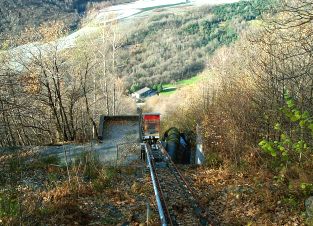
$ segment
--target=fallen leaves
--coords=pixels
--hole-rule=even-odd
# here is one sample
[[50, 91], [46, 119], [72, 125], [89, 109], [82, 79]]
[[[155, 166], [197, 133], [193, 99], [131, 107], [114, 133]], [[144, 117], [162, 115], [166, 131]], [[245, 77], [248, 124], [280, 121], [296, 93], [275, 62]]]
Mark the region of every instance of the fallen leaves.
[[[134, 161], [131, 166], [127, 166], [116, 169], [116, 173], [110, 174], [111, 178], [109, 185], [100, 191], [94, 189], [92, 181], [87, 179], [74, 167], [71, 173], [71, 179], [69, 184], [66, 170], [62, 167], [46, 164], [39, 162], [36, 153], [30, 153], [26, 155], [22, 162], [24, 165], [21, 178], [20, 162], [11, 160], [17, 157], [10, 153], [4, 155], [0, 155], [1, 162], [4, 166], [1, 172], [5, 177], [0, 178], [4, 178], [6, 183], [1, 184], [0, 179], [0, 189], [9, 189], [16, 187], [21, 201], [23, 214], [21, 219], [19, 215], [15, 216], [9, 216], [4, 219], [4, 224], [17, 224], [22, 218], [22, 222], [28, 225], [120, 225], [127, 222], [131, 225], [144, 225], [146, 220], [146, 208], [147, 202], [150, 203], [151, 211], [150, 225], [158, 221], [158, 216], [154, 201], [154, 195], [149, 176], [145, 170], [144, 162], [140, 161]], [[13, 165], [17, 170], [9, 172]]]
[[221, 225], [304, 225], [304, 221], [301, 215], [301, 210], [297, 209], [292, 210], [286, 206], [278, 205], [277, 201], [281, 196], [280, 190], [275, 188], [275, 186], [267, 173], [238, 172], [229, 168], [211, 169], [203, 167], [196, 168], [185, 166], [180, 166], [180, 168], [189, 182], [193, 187], [199, 198], [200, 203], [207, 207], [207, 211], [211, 213], [212, 218], [216, 219]]

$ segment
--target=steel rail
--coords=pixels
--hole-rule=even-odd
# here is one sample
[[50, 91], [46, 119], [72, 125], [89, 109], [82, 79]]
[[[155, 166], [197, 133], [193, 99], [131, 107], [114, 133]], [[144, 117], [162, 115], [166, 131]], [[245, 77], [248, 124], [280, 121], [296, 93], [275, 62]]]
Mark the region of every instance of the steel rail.
[[[155, 174], [155, 176], [159, 191], [162, 198], [163, 199], [163, 203], [164, 211], [167, 217], [168, 223], [171, 226], [173, 226], [174, 225], [169, 212], [167, 204], [164, 197], [165, 197], [163, 191], [161, 187], [161, 185], [158, 174], [156, 173]], [[152, 161], [152, 166], [154, 170], [154, 172], [156, 172], [156, 166], [155, 165], [154, 161]], [[159, 148], [158, 145], [157, 147]]]
[[[168, 153], [160, 142], [159, 141], [158, 145], [161, 151], [166, 157], [171, 165], [173, 166], [175, 170], [178, 174], [178, 175], [183, 182], [184, 183], [184, 187], [188, 190], [187, 191], [191, 196], [199, 198], [195, 195], [196, 193], [190, 186], [174, 163]], [[203, 206], [198, 203], [196, 205], [200, 207], [202, 209], [204, 209]], [[203, 216], [202, 216], [201, 212], [195, 215], [199, 215], [197, 216], [202, 217], [207, 218]], [[214, 225], [210, 222], [208, 222], [208, 225], [212, 226]]]
[[157, 205], [158, 210], [162, 226], [166, 226], [169, 224], [167, 224], [161, 200], [160, 195], [158, 190], [158, 186], [156, 180], [156, 176], [155, 176], [151, 160], [150, 157], [151, 159], [150, 153], [148, 149], [147, 144], [145, 144], [145, 149], [147, 158], [148, 166], [150, 170], [151, 180], [152, 178], [153, 187], [156, 199]]

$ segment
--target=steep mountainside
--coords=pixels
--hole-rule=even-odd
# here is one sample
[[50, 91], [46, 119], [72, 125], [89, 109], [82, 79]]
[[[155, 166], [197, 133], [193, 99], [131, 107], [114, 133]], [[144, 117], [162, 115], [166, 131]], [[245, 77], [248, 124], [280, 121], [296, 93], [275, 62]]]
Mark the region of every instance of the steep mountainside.
[[72, 30], [76, 28], [78, 24], [79, 20], [79, 15], [85, 12], [85, 11], [91, 3], [106, 2], [109, 4], [117, 4], [125, 2], [129, 2], [132, 0], [18, 0], [14, 1], [10, 0], [1, 0], [0, 7], [0, 40], [6, 36], [17, 35], [23, 30], [27, 27], [37, 26], [43, 22], [54, 21], [62, 21]]
[[207, 62], [208, 57], [213, 54], [215, 50], [224, 45], [228, 45], [237, 40], [241, 32], [247, 26], [249, 21], [256, 20], [267, 7], [267, 1], [255, 1], [245, 1], [212, 7], [203, 7], [196, 9], [192, 9], [188, 10], [184, 13], [166, 12], [161, 13], [145, 21], [142, 21], [129, 32], [120, 54], [120, 61], [124, 63], [119, 67], [121, 75], [128, 80], [128, 84], [132, 87], [132, 91], [147, 85], [152, 86], [161, 82], [167, 82], [176, 81], [192, 77], [203, 70]]

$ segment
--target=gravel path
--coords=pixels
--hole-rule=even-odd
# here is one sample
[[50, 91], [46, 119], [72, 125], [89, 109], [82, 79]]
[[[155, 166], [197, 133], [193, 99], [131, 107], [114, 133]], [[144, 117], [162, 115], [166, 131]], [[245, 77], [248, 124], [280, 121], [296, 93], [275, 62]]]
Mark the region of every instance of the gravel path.
[[[104, 130], [104, 138], [101, 143], [95, 142], [84, 144], [69, 144], [58, 146], [46, 146], [36, 147], [34, 148], [43, 155], [47, 156], [51, 155], [55, 155], [60, 156], [61, 162], [65, 163], [65, 151], [69, 162], [70, 161], [73, 161], [84, 153], [87, 152], [94, 152], [99, 157], [100, 161], [110, 164], [127, 164], [133, 160], [137, 160], [140, 156], [139, 126], [138, 122], [130, 121], [131, 122], [123, 121], [114, 121], [106, 124]], [[119, 151], [117, 152], [117, 147]]]

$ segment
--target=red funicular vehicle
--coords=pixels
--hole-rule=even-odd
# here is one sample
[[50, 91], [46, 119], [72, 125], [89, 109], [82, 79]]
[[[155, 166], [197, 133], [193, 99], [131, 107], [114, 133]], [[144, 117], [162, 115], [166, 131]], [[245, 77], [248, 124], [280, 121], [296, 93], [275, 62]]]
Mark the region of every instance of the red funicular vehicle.
[[160, 113], [144, 113], [143, 116], [143, 138], [144, 140], [153, 139], [159, 139], [160, 137]]

